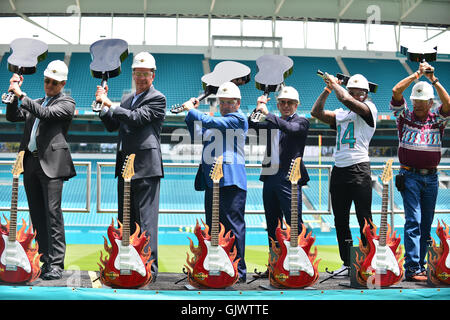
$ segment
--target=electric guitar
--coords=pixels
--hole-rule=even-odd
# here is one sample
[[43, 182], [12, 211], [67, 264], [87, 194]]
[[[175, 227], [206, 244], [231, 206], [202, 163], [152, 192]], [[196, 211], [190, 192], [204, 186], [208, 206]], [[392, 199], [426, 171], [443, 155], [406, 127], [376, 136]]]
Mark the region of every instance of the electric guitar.
[[33, 233], [31, 225], [25, 232], [27, 226], [24, 220], [22, 220], [22, 226], [17, 234], [17, 211], [18, 195], [19, 179], [20, 175], [23, 171], [23, 164], [24, 150], [19, 153], [12, 170], [13, 178], [11, 207], [10, 220], [6, 219], [7, 225], [0, 225], [0, 281], [11, 283], [17, 283], [32, 282], [38, 278], [41, 272], [39, 264], [41, 254], [38, 254], [38, 246], [37, 242], [32, 243], [36, 236], [36, 232]]
[[298, 231], [298, 181], [301, 177], [300, 171], [301, 157], [292, 160], [288, 176], [291, 183], [291, 225], [286, 225], [287, 229], [282, 229], [280, 220], [276, 232], [276, 238], [280, 247], [277, 247], [274, 239], [271, 239], [274, 256], [269, 258], [269, 279], [272, 286], [279, 288], [300, 288], [309, 286], [313, 284], [319, 279], [318, 266], [321, 259], [316, 260], [317, 256], [317, 246], [314, 250], [314, 253], [310, 253], [311, 247], [315, 241], [315, 237], [311, 237], [311, 232], [305, 236], [306, 232], [306, 228], [303, 224], [302, 232], [299, 236]]
[[[249, 67], [241, 63], [233, 61], [222, 61], [215, 66], [213, 72], [206, 74], [201, 78], [202, 84], [204, 91], [201, 95], [196, 98], [201, 101], [207, 97], [212, 94], [216, 94], [220, 85], [226, 82], [230, 81], [234, 83], [239, 86], [248, 83], [250, 80], [250, 75], [251, 71]], [[182, 112], [184, 109], [183, 105], [176, 104], [171, 107], [170, 111], [175, 114]]]
[[[255, 82], [256, 88], [263, 91], [265, 96], [268, 97], [271, 92], [279, 91], [284, 85], [285, 78], [291, 75], [293, 71], [293, 60], [287, 56], [275, 55], [264, 55], [255, 60], [258, 68], [258, 72], [255, 76]], [[259, 111], [254, 110], [250, 116], [250, 121], [255, 122], [259, 122], [263, 120], [263, 114]]]
[[[8, 70], [19, 75], [27, 75], [36, 73], [38, 63], [46, 59], [48, 52], [48, 45], [42, 41], [30, 38], [19, 38], [12, 41], [10, 45], [10, 49], [12, 53], [8, 58]], [[13, 102], [15, 96], [13, 92], [9, 92], [2, 95], [2, 103], [9, 104]]]
[[[125, 40], [119, 39], [102, 39], [91, 44], [90, 48], [90, 52], [93, 59], [90, 66], [91, 75], [95, 78], [101, 78], [101, 87], [105, 88], [107, 84], [108, 79], [116, 77], [121, 74], [121, 64], [128, 56], [128, 44]], [[92, 110], [95, 112], [100, 112], [102, 107], [101, 103], [93, 101], [92, 106]]]
[[240, 259], [236, 259], [237, 251], [234, 245], [235, 235], [231, 236], [231, 230], [225, 234], [225, 229], [223, 225], [219, 223], [219, 182], [223, 175], [222, 166], [223, 156], [220, 156], [216, 161], [211, 169], [210, 176], [213, 181], [212, 223], [211, 224], [211, 235], [209, 235], [209, 227], [204, 223], [204, 227], [203, 231], [197, 221], [194, 233], [198, 237], [199, 246], [195, 248], [193, 242], [189, 237], [190, 243], [190, 249], [194, 256], [191, 260], [188, 252], [186, 261], [189, 266], [184, 265], [188, 271], [188, 279], [191, 285], [198, 288], [225, 288], [230, 286], [237, 282], [238, 278], [237, 266]]
[[442, 223], [438, 220], [438, 224], [436, 232], [440, 240], [440, 246], [438, 247], [434, 239], [432, 237], [432, 245], [428, 254], [429, 279], [433, 284], [438, 285], [443, 283], [449, 285], [450, 283], [450, 257], [449, 253], [450, 243], [450, 237], [449, 230], [450, 228], [443, 220]]
[[[403, 266], [404, 258], [399, 259], [402, 255], [402, 251], [400, 245], [400, 236], [397, 237], [395, 230], [392, 234], [391, 228], [387, 222], [387, 215], [389, 192], [388, 188], [390, 180], [392, 180], [392, 167], [393, 159], [389, 159], [386, 163], [381, 178], [383, 186], [382, 197], [382, 209], [379, 236], [376, 235], [376, 228], [372, 222], [366, 222], [363, 231], [368, 243], [365, 247], [360, 240], [359, 247], [362, 253], [362, 258], [356, 253], [356, 279], [358, 283], [364, 286], [369, 286], [388, 287], [398, 283], [402, 280], [404, 273]], [[369, 223], [373, 226], [372, 230]]]
[[152, 280], [151, 267], [153, 260], [149, 261], [151, 254], [151, 250], [148, 245], [149, 237], [145, 235], [145, 231], [140, 235], [140, 227], [136, 222], [136, 230], [134, 234], [130, 236], [130, 201], [131, 179], [134, 174], [134, 164], [135, 154], [130, 154], [126, 159], [123, 168], [122, 176], [124, 180], [123, 222], [122, 225], [119, 221], [119, 229], [114, 228], [114, 220], [108, 228], [107, 233], [111, 247], [104, 236], [104, 248], [109, 255], [104, 258], [101, 250], [100, 262], [103, 264], [98, 264], [100, 268], [100, 280], [105, 285], [116, 288], [138, 288], [144, 286]]

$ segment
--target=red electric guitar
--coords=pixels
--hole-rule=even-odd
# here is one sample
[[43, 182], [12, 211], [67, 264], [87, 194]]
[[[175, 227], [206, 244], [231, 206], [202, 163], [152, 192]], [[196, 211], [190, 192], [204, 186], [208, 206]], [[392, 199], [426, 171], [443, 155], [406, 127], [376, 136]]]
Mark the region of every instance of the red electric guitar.
[[122, 174], [124, 182], [123, 221], [123, 225], [119, 222], [119, 229], [114, 228], [114, 220], [108, 228], [107, 233], [111, 246], [109, 246], [106, 238], [104, 236], [104, 248], [109, 255], [104, 258], [101, 250], [100, 262], [103, 264], [98, 264], [100, 268], [100, 279], [103, 284], [115, 288], [138, 288], [144, 286], [151, 281], [152, 277], [151, 271], [151, 267], [153, 260], [149, 261], [151, 254], [151, 249], [148, 245], [149, 237], [145, 235], [145, 231], [140, 235], [140, 227], [136, 223], [136, 230], [134, 234], [130, 236], [130, 201], [131, 179], [134, 175], [134, 164], [135, 154], [130, 154], [126, 159], [123, 167]]
[[10, 220], [6, 219], [7, 225], [0, 225], [0, 231], [1, 235], [0, 240], [0, 281], [11, 283], [17, 283], [32, 282], [38, 278], [41, 272], [39, 265], [40, 257], [38, 253], [38, 245], [35, 241], [32, 245], [37, 233], [32, 231], [32, 226], [25, 232], [27, 225], [22, 218], [22, 226], [18, 233], [16, 233], [17, 227], [17, 211], [18, 195], [19, 179], [20, 175], [23, 171], [23, 165], [24, 151], [20, 151], [12, 169], [13, 179], [11, 207]]
[[238, 278], [237, 266], [240, 259], [236, 259], [237, 251], [234, 245], [235, 235], [231, 236], [231, 230], [225, 234], [225, 229], [223, 225], [219, 223], [219, 182], [223, 175], [222, 166], [223, 156], [220, 156], [215, 162], [210, 172], [210, 176], [213, 181], [212, 223], [211, 228], [211, 235], [209, 235], [209, 227], [204, 223], [205, 229], [202, 230], [197, 220], [194, 232], [198, 239], [199, 246], [195, 248], [193, 242], [189, 237], [190, 243], [190, 249], [194, 255], [191, 260], [188, 252], [186, 261], [189, 267], [185, 265], [188, 271], [188, 279], [191, 285], [197, 288], [225, 288], [230, 286], [237, 282]]
[[434, 239], [432, 239], [432, 245], [428, 254], [428, 266], [429, 271], [428, 273], [429, 279], [433, 284], [438, 285], [443, 283], [449, 285], [450, 285], [450, 257], [449, 253], [450, 241], [449, 226], [442, 221], [442, 225], [438, 219], [438, 224], [436, 232], [440, 240], [440, 246], [438, 247]]
[[[380, 229], [379, 236], [376, 235], [376, 227], [370, 222], [365, 224], [363, 231], [368, 243], [364, 247], [361, 240], [359, 246], [362, 253], [361, 257], [356, 253], [356, 279], [360, 285], [370, 287], [388, 287], [398, 283], [402, 280], [404, 273], [403, 266], [404, 258], [399, 259], [402, 255], [402, 251], [400, 245], [400, 236], [397, 237], [395, 230], [392, 234], [391, 228], [387, 222], [387, 213], [389, 193], [388, 189], [389, 183], [393, 176], [392, 171], [392, 165], [393, 159], [389, 159], [386, 163], [381, 178], [383, 184], [382, 199], [382, 207]], [[371, 229], [369, 223], [373, 225], [373, 229]]]
[[280, 247], [276, 247], [276, 242], [272, 238], [272, 249], [274, 253], [274, 257], [269, 257], [269, 279], [272, 286], [279, 288], [301, 288], [309, 286], [315, 283], [319, 279], [318, 266], [320, 259], [316, 260], [317, 256], [317, 246], [314, 250], [314, 253], [310, 253], [311, 247], [315, 241], [315, 237], [312, 237], [310, 231], [306, 236], [306, 228], [303, 224], [302, 232], [299, 236], [298, 231], [298, 181], [301, 177], [300, 171], [301, 157], [292, 160], [291, 167], [288, 176], [291, 183], [291, 226], [286, 224], [287, 228], [282, 230], [280, 221], [276, 230], [276, 237]]

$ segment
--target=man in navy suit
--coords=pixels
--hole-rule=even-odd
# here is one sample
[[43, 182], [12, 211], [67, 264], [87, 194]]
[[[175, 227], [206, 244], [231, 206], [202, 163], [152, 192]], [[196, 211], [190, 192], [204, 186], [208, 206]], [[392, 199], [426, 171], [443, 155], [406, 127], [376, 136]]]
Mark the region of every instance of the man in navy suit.
[[226, 82], [219, 87], [217, 94], [220, 104], [221, 117], [214, 117], [197, 110], [199, 102], [196, 98], [192, 98], [182, 106], [188, 111], [185, 120], [192, 138], [201, 138], [203, 143], [202, 161], [195, 180], [195, 189], [199, 191], [205, 191], [205, 207], [206, 223], [211, 227], [212, 215], [213, 182], [209, 176], [212, 166], [216, 157], [223, 155], [223, 177], [220, 181], [219, 188], [219, 221], [225, 226], [225, 232], [231, 230], [235, 238], [237, 253], [237, 258], [241, 258], [238, 264], [239, 282], [246, 282], [246, 266], [244, 258], [245, 250], [245, 222], [244, 218], [246, 198], [247, 182], [245, 167], [245, 159], [244, 148], [248, 125], [246, 118], [240, 109], [241, 94], [239, 89], [233, 82]]
[[[254, 122], [249, 119], [249, 124], [250, 128], [256, 129], [261, 136], [261, 130], [267, 130], [267, 135], [268, 139], [265, 156], [263, 160], [262, 169], [260, 180], [263, 181], [263, 200], [269, 240], [269, 253], [271, 250], [271, 239], [276, 240], [275, 232], [279, 222], [285, 219], [288, 224], [290, 224], [291, 218], [291, 184], [287, 177], [292, 160], [298, 157], [303, 157], [307, 134], [309, 129], [309, 122], [306, 118], [298, 116], [296, 112], [299, 102], [299, 96], [297, 90], [292, 87], [286, 86], [281, 89], [277, 99], [277, 107], [280, 112], [281, 118], [268, 111], [267, 104], [270, 99], [263, 95], [258, 98], [256, 110], [261, 112], [265, 116], [265, 120], [260, 122]], [[305, 185], [310, 180], [302, 159], [301, 164], [301, 178], [298, 183], [298, 213], [299, 233], [302, 228], [302, 193], [301, 186]], [[268, 277], [268, 269], [263, 273], [254, 276], [264, 278]]]
[[45, 97], [34, 100], [28, 97], [20, 88], [23, 82], [23, 77], [15, 73], [11, 79], [9, 91], [13, 91], [16, 96], [11, 104], [7, 104], [6, 117], [8, 121], [17, 122], [26, 122], [19, 150], [26, 150], [23, 162], [24, 168], [24, 185], [27, 197], [32, 223], [37, 233], [36, 237], [43, 264], [41, 268], [41, 277], [45, 280], [54, 280], [62, 278], [66, 248], [64, 222], [61, 206], [63, 183], [72, 177], [76, 175], [67, 140], [67, 133], [75, 111], [75, 101], [62, 92], [68, 76], [68, 69], [65, 63], [59, 60], [55, 60], [49, 63], [44, 73], [44, 85]]
[[135, 222], [150, 238], [151, 259], [155, 259], [151, 268], [154, 282], [157, 276], [158, 266], [157, 254], [158, 244], [157, 240], [160, 185], [160, 179], [164, 177], [160, 143], [160, 135], [165, 117], [166, 99], [164, 95], [153, 87], [153, 82], [155, 75], [156, 65], [154, 57], [149, 52], [141, 52], [135, 56], [132, 64], [133, 76], [137, 91], [123, 97], [119, 105], [113, 104], [107, 97], [107, 88], [97, 87], [96, 101], [104, 104], [99, 116], [108, 131], [119, 130], [119, 139], [117, 147], [117, 152], [115, 174], [118, 179], [118, 219], [122, 222], [123, 214], [123, 201], [124, 181], [121, 172], [126, 156], [135, 153], [134, 167], [135, 173], [131, 181], [130, 218], [130, 233], [135, 232]]

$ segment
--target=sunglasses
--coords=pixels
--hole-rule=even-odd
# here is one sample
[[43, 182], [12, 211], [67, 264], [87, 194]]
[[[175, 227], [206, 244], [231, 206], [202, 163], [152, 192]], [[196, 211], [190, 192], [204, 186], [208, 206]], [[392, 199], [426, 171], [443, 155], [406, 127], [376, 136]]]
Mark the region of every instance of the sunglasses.
[[57, 86], [60, 82], [49, 78], [45, 78], [44, 81], [45, 84], [51, 84], [55, 86]]
[[137, 77], [147, 77], [153, 74], [153, 71], [147, 72], [145, 72], [133, 71], [133, 75]]
[[297, 103], [298, 102], [294, 101], [278, 100], [278, 104], [282, 105], [286, 104], [290, 107], [294, 107], [293, 106], [297, 105]]

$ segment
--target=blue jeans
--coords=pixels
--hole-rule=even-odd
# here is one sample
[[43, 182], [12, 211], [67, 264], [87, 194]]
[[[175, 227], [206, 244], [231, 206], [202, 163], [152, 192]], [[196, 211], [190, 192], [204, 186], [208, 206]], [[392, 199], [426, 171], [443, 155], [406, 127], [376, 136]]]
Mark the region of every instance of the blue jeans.
[[405, 176], [405, 190], [401, 192], [403, 200], [405, 215], [404, 242], [405, 248], [405, 274], [407, 277], [425, 270], [426, 263], [425, 259], [427, 251], [428, 241], [430, 238], [431, 226], [433, 221], [436, 202], [438, 191], [438, 174], [422, 175], [414, 173], [401, 169], [399, 173]]

